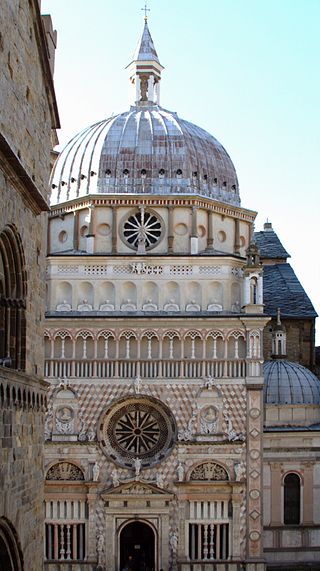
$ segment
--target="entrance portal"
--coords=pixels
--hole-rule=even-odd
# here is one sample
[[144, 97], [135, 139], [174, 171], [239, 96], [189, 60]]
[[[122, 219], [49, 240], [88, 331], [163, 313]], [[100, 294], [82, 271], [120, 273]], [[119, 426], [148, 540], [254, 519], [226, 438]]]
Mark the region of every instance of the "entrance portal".
[[122, 530], [120, 536], [120, 571], [155, 571], [155, 534], [151, 527], [143, 522], [135, 521], [127, 524]]

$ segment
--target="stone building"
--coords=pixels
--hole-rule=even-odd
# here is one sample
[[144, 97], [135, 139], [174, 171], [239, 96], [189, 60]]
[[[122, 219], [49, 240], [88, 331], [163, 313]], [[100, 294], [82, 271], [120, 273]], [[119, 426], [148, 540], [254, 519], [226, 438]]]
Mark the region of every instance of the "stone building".
[[[45, 433], [45, 556], [45, 570], [50, 571], [85, 570], [104, 569], [110, 571], [126, 569], [197, 571], [261, 571], [270, 568], [294, 569], [297, 551], [312, 565], [320, 546], [318, 534], [319, 518], [311, 504], [318, 498], [318, 467], [316, 459], [319, 423], [319, 382], [304, 366], [291, 402], [273, 387], [292, 366], [284, 359], [285, 330], [281, 335], [281, 316], [276, 313], [271, 332], [274, 340], [271, 365], [267, 363], [266, 416], [264, 433], [263, 368], [264, 329], [274, 314], [264, 311], [263, 286], [264, 267], [252, 234], [256, 212], [241, 207], [236, 170], [224, 147], [208, 133], [160, 106], [160, 88], [162, 68], [146, 22], [132, 62], [128, 65], [133, 103], [128, 111], [87, 128], [72, 139], [57, 159], [51, 177], [51, 209], [48, 234], [47, 284], [48, 288], [45, 340], [45, 375], [51, 386]], [[286, 385], [288, 395], [296, 379], [296, 368]], [[305, 382], [311, 386], [307, 397], [303, 389]], [[273, 362], [279, 365], [278, 377], [272, 369]], [[283, 441], [290, 445], [290, 453], [284, 452]], [[308, 492], [302, 492], [302, 480], [308, 485]]]
[[281, 308], [281, 321], [286, 333], [287, 343], [287, 357], [294, 362], [298, 362], [311, 369], [315, 367], [315, 319], [317, 315], [312, 304], [287, 260], [290, 256], [281, 243], [270, 222], [266, 222], [262, 231], [255, 232], [254, 239], [259, 248], [260, 256], [263, 267], [264, 297], [265, 312], [273, 318], [266, 329], [264, 337], [264, 353], [265, 359], [269, 359], [272, 353], [272, 338], [273, 332], [277, 325], [277, 310]]
[[46, 399], [46, 384], [43, 379], [43, 327], [45, 291], [46, 218], [44, 212], [48, 211], [48, 181], [50, 174], [50, 150], [56, 143], [55, 129], [59, 123], [52, 79], [55, 34], [52, 29], [50, 17], [41, 18], [39, 2], [5, 0], [1, 2], [0, 19], [0, 51], [1, 71], [0, 84], [1, 104], [0, 127], [0, 408], [1, 412], [0, 481], [0, 568], [6, 571], [16, 570], [39, 571], [43, 564], [43, 443], [44, 414]]

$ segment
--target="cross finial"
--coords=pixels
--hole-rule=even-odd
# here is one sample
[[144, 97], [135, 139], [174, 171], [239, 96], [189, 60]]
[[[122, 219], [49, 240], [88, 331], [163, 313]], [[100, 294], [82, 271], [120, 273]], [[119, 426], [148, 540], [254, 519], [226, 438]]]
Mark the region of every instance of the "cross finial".
[[141, 8], [141, 10], [145, 12], [145, 22], [147, 22], [147, 12], [150, 12], [150, 10], [147, 6], [147, 4], [146, 2], [144, 8]]

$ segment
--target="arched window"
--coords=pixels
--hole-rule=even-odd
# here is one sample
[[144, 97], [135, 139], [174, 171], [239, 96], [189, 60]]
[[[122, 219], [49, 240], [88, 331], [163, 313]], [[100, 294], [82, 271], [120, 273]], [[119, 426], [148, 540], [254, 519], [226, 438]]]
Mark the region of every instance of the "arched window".
[[16, 369], [25, 369], [26, 322], [25, 316], [26, 298], [26, 277], [24, 255], [20, 237], [14, 226], [6, 226], [0, 234], [0, 365], [4, 365]]
[[253, 277], [250, 280], [250, 303], [252, 304], [256, 304], [257, 302], [257, 278]]
[[285, 476], [284, 481], [284, 524], [300, 524], [300, 502], [301, 492], [300, 490], [301, 486], [300, 477], [294, 473], [290, 473]]

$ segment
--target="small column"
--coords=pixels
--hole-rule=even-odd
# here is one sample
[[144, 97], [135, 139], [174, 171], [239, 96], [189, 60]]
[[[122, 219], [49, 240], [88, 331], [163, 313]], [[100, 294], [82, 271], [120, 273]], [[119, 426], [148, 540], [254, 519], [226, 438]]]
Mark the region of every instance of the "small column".
[[92, 254], [94, 253], [94, 236], [95, 238], [94, 231], [94, 205], [90, 203], [89, 207], [89, 211], [88, 215], [89, 221], [88, 231], [87, 238], [87, 253]]
[[214, 240], [213, 233], [214, 228], [213, 227], [213, 211], [209, 210], [211, 211], [208, 211], [208, 225], [207, 244], [206, 251], [213, 251]]
[[168, 209], [168, 253], [171, 254], [174, 252], [174, 243], [173, 224], [173, 206], [169, 206]]
[[237, 219], [234, 220], [235, 224], [235, 228], [234, 245], [234, 254], [236, 255], [240, 255], [240, 237], [239, 224], [239, 220]]
[[74, 211], [73, 216], [74, 214], [73, 225], [73, 248], [74, 250], [78, 250], [79, 248], [79, 213], [78, 211]]
[[281, 469], [281, 464], [277, 463], [270, 463], [271, 477], [271, 510], [271, 525], [282, 525], [283, 521], [282, 515], [283, 501], [281, 491], [281, 480], [282, 476]]
[[112, 209], [112, 254], [116, 254], [117, 252], [117, 206], [113, 206]]
[[314, 519], [313, 514], [315, 509], [313, 501], [313, 472], [314, 468], [313, 463], [308, 462], [303, 465], [304, 471], [303, 499], [303, 525], [314, 525]]
[[192, 218], [191, 239], [191, 255], [195, 255], [198, 254], [199, 248], [198, 244], [197, 227], [197, 207], [193, 206], [192, 209]]

